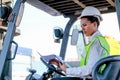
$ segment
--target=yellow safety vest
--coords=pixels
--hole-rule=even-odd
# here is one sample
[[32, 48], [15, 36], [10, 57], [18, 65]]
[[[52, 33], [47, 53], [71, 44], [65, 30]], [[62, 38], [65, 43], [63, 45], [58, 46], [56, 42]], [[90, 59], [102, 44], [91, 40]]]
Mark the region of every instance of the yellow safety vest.
[[94, 38], [93, 39], [88, 45], [86, 45], [84, 49], [85, 49], [86, 54], [85, 58], [84, 56], [81, 56], [80, 66], [83, 66], [87, 64], [90, 53], [90, 49], [92, 45], [95, 41], [97, 39], [98, 39], [101, 45], [107, 52], [108, 53], [106, 53], [100, 57], [102, 58], [108, 56], [110, 51], [110, 47], [107, 42], [105, 38], [102, 36], [97, 36]]

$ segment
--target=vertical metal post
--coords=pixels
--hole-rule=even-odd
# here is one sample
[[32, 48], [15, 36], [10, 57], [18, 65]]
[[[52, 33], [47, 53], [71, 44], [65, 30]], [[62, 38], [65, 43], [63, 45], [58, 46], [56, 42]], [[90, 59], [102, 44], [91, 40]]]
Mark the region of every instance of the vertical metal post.
[[73, 15], [70, 19], [65, 28], [63, 37], [61, 47], [60, 53], [60, 57], [62, 57], [63, 61], [65, 59], [65, 55], [68, 42], [69, 34], [71, 27], [76, 20], [77, 18], [78, 17]]
[[119, 31], [120, 29], [120, 1], [119, 0], [115, 0], [115, 6], [117, 15], [119, 27]]
[[[9, 72], [12, 71], [8, 69], [11, 68], [9, 66], [10, 63], [8, 59], [9, 58], [11, 57], [10, 47], [11, 49], [11, 42], [13, 41], [14, 33], [15, 35], [16, 26], [16, 22], [19, 12], [19, 8], [20, 10], [21, 3], [25, 2], [25, 0], [17, 0], [14, 7], [9, 19], [8, 26], [6, 27], [8, 27], [4, 41], [2, 50], [0, 54], [0, 80], [4, 80], [5, 76], [11, 77], [11, 75], [9, 75]], [[5, 65], [8, 64], [7, 66]], [[7, 68], [8, 66], [9, 68]]]

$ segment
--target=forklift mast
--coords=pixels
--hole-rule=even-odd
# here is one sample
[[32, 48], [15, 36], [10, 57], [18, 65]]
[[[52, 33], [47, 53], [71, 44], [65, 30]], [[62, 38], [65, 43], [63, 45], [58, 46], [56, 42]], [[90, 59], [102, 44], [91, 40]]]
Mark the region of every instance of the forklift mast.
[[[12, 63], [11, 63], [12, 61], [15, 57], [17, 51], [18, 45], [17, 43], [13, 41], [13, 39], [16, 33], [16, 27], [20, 24], [16, 22], [22, 17], [17, 16], [20, 14], [21, 14], [20, 11], [21, 8], [24, 4], [25, 0], [17, 0], [14, 6], [10, 15], [9, 16], [8, 22], [6, 28], [3, 29], [2, 27], [2, 30], [0, 30], [1, 31], [5, 30], [6, 32], [5, 37], [4, 35], [4, 40], [2, 44], [2, 48], [0, 54], [0, 80], [12, 80]], [[14, 54], [12, 58], [11, 54], [12, 56], [11, 51], [11, 45], [14, 44], [15, 44], [16, 47], [14, 53], [12, 54]], [[2, 22], [2, 14], [3, 14], [5, 13], [1, 11], [3, 10], [4, 10], [2, 4], [2, 0], [1, 1], [1, 8], [0, 8], [1, 10], [0, 17]]]

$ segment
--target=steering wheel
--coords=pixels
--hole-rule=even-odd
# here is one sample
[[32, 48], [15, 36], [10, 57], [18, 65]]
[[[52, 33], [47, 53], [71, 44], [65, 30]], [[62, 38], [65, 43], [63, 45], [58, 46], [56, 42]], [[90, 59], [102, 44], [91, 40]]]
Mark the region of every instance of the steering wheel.
[[[93, 79], [93, 80], [119, 80], [120, 79], [120, 76], [119, 79], [118, 78], [120, 71], [119, 73], [120, 69], [119, 66], [120, 66], [119, 62], [120, 64], [120, 54], [119, 56], [117, 55], [113, 56], [110, 56], [102, 59], [97, 62], [93, 69], [92, 75]], [[101, 65], [104, 65], [102, 64], [106, 64], [106, 67], [103, 73], [102, 74], [98, 72], [99, 69]]]
[[59, 70], [55, 70], [57, 69], [55, 68], [49, 64], [43, 59], [45, 58], [40, 57], [41, 60], [48, 68], [49, 69], [56, 72], [57, 73], [63, 76], [65, 76], [67, 75], [63, 73]]

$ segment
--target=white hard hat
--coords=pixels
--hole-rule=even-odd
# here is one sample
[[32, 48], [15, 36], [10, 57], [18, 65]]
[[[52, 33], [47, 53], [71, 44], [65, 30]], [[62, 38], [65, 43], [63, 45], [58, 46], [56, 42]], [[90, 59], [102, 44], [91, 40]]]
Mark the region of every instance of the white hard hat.
[[99, 21], [102, 21], [103, 20], [100, 12], [98, 9], [92, 6], [87, 6], [82, 12], [80, 18], [86, 16], [92, 16], [97, 17]]

